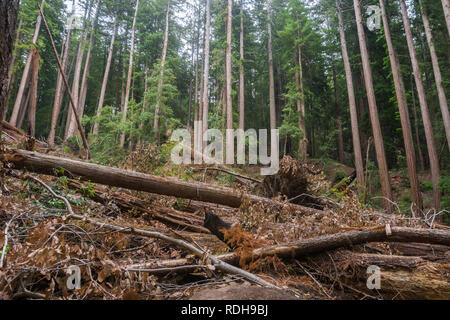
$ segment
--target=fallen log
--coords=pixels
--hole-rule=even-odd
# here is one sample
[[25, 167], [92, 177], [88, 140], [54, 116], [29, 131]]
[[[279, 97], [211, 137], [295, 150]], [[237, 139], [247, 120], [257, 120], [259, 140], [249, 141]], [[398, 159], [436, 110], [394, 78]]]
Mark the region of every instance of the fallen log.
[[56, 176], [66, 176], [70, 178], [80, 177], [83, 180], [89, 181], [106, 185], [176, 197], [196, 200], [225, 205], [236, 208], [240, 206], [245, 198], [247, 198], [254, 202], [263, 202], [275, 208], [281, 208], [288, 205], [292, 206], [297, 210], [306, 214], [323, 213], [322, 211], [298, 205], [286, 204], [266, 198], [244, 193], [240, 193], [230, 188], [221, 187], [200, 183], [185, 182], [172, 178], [167, 178], [140, 173], [116, 168], [93, 164], [66, 158], [62, 158], [29, 151], [13, 149], [9, 149], [4, 153], [0, 155], [0, 162], [9, 163], [14, 169], [26, 169], [35, 173], [46, 174]]
[[[373, 242], [418, 242], [450, 246], [450, 232], [442, 230], [409, 228], [403, 227], [391, 227], [391, 235], [387, 235], [385, 230], [367, 230], [346, 232], [323, 236], [275, 246], [259, 248], [254, 250], [245, 257], [240, 257], [235, 253], [231, 253], [215, 256], [219, 259], [231, 264], [237, 264], [241, 261], [253, 261], [270, 256], [277, 256], [281, 258], [290, 259], [303, 257], [341, 248], [348, 248], [357, 245]], [[189, 259], [178, 259], [176, 265], [185, 264], [189, 264]], [[137, 268], [137, 264], [132, 267]], [[157, 266], [163, 266], [161, 263]]]
[[[186, 230], [201, 233], [209, 233], [208, 229], [204, 228], [202, 225], [202, 219], [194, 215], [180, 212], [174, 209], [159, 206], [147, 203], [137, 198], [130, 195], [117, 192], [108, 193], [97, 186], [90, 187], [89, 197], [95, 201], [107, 205], [112, 201], [120, 209], [124, 211], [131, 211], [133, 210], [141, 214], [144, 218], [148, 217], [159, 221], [172, 227], [176, 227], [182, 230]], [[85, 192], [85, 189], [82, 183], [70, 179], [67, 186], [80, 192]]]

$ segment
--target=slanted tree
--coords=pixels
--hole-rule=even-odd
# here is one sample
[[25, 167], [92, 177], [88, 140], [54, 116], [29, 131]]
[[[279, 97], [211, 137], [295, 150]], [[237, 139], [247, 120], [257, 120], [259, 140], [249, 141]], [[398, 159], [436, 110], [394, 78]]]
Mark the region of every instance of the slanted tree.
[[406, 34], [407, 43], [412, 65], [418, 96], [424, 126], [429, 158], [432, 178], [433, 186], [433, 207], [437, 210], [440, 206], [440, 192], [438, 187], [439, 181], [440, 171], [438, 158], [430, 115], [423, 82], [422, 75], [418, 60], [413, 38], [410, 21], [408, 16], [406, 4], [404, 0], [400, 0], [401, 9], [403, 22]]
[[379, 118], [377, 105], [374, 88], [372, 71], [370, 63], [365, 34], [362, 19], [362, 15], [359, 0], [354, 0], [354, 8], [358, 32], [358, 36], [360, 47], [364, 76], [365, 84], [369, 105], [370, 119], [371, 119], [374, 142], [379, 169], [379, 173], [382, 191], [384, 198], [384, 206], [387, 212], [392, 213], [393, 211], [392, 198], [392, 194], [388, 169], [386, 158], [384, 145]]
[[384, 0], [380, 0], [380, 4], [382, 12], [382, 16], [384, 31], [388, 49], [392, 72], [400, 116], [402, 128], [403, 138], [405, 146], [409, 180], [411, 188], [411, 192], [413, 203], [413, 213], [419, 214], [423, 208], [423, 203], [421, 193], [420, 194], [419, 181], [417, 175], [415, 150], [414, 147], [406, 96], [404, 82], [401, 73], [400, 65], [397, 54], [392, 41]]
[[[139, 6], [139, 0], [136, 0], [136, 4], [135, 9], [133, 21], [131, 33], [131, 41], [130, 48], [128, 73], [124, 99], [121, 121], [122, 124], [125, 124], [127, 118], [127, 114], [129, 101], [131, 82], [133, 67], [134, 45], [135, 37], [136, 19]], [[122, 132], [120, 138], [120, 147], [123, 148], [125, 143], [125, 132]]]

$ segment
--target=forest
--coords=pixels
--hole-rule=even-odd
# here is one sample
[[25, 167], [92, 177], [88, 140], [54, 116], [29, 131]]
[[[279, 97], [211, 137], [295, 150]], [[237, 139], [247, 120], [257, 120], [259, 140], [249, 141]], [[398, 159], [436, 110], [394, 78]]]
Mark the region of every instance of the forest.
[[[0, 299], [48, 299], [243, 300], [450, 299], [450, 115], [447, 96], [450, 84], [450, 0], [0, 0], [0, 280]], [[179, 132], [186, 132], [184, 162], [173, 161], [180, 153]], [[369, 285], [370, 269], [382, 279]], [[216, 149], [207, 144], [214, 138], [223, 138]]]

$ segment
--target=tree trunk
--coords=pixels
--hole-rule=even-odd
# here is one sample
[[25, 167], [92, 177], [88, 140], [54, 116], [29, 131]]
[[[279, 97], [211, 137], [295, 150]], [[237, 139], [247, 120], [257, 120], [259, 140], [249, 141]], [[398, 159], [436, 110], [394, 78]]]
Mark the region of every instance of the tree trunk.
[[450, 38], [450, 0], [442, 0], [442, 4], [445, 16], [446, 23], [449, 35]]
[[300, 94], [301, 98], [297, 100], [297, 111], [299, 115], [299, 119], [298, 121], [299, 127], [302, 133], [299, 143], [299, 161], [305, 162], [307, 158], [307, 137], [305, 116], [306, 116], [304, 100], [303, 72], [302, 67], [302, 51], [301, 44], [298, 45], [296, 64], [297, 64], [297, 68], [295, 73], [297, 89]]
[[382, 17], [389, 55], [395, 88], [402, 128], [403, 136], [405, 147], [409, 178], [413, 203], [413, 213], [419, 215], [423, 207], [423, 202], [420, 190], [419, 181], [417, 176], [416, 159], [412, 133], [411, 128], [407, 102], [404, 83], [401, 73], [400, 65], [397, 54], [392, 42], [384, 0], [380, 0], [380, 4], [382, 11]]
[[[16, 72], [14, 72], [14, 67], [16, 62], [17, 56], [21, 53], [14, 51], [13, 52], [13, 53], [8, 74], [8, 78], [10, 79], [9, 84], [8, 91], [8, 95], [7, 102], [9, 102], [10, 95], [15, 82]], [[15, 50], [17, 50], [21, 35], [23, 23], [23, 17], [19, 22], [17, 29], [15, 42], [14, 45]]]
[[[96, 116], [98, 117], [101, 115], [101, 111], [103, 107], [106, 89], [108, 81], [111, 65], [113, 54], [114, 44], [117, 31], [117, 25], [118, 15], [116, 15], [114, 25], [114, 29], [108, 53], [107, 63], [105, 69], [99, 100], [97, 110]], [[93, 135], [98, 135], [99, 128], [99, 124], [98, 121], [95, 121], [93, 129]]]
[[[9, 73], [10, 63], [14, 47], [15, 32], [18, 12], [19, 8], [19, 0], [14, 0], [10, 1], [0, 1], [0, 34], [2, 35], [0, 38], [0, 122], [3, 118], [6, 111], [9, 82]], [[2, 126], [0, 123], [0, 141], [1, 137]]]
[[336, 118], [338, 133], [338, 159], [340, 163], [345, 163], [344, 150], [343, 132], [342, 125], [341, 114], [339, 106], [338, 90], [337, 81], [336, 70], [334, 60], [332, 63], [333, 81], [334, 89], [334, 93], [335, 111], [337, 115], [337, 120]]
[[245, 95], [244, 62], [244, 19], [243, 4], [243, 0], [241, 0], [240, 5], [240, 55], [239, 88], [239, 129], [245, 130]]
[[[142, 191], [152, 193], [225, 205], [231, 207], [238, 208], [246, 198], [252, 202], [262, 202], [269, 205], [274, 209], [286, 208], [286, 204], [281, 202], [250, 194], [243, 194], [230, 188], [221, 187], [195, 182], [194, 183], [181, 181], [177, 179], [160, 177], [111, 167], [103, 166], [65, 158], [61, 158], [44, 154], [22, 150], [12, 150], [0, 155], [0, 161], [11, 164], [16, 169], [26, 169], [33, 172], [51, 175], [55, 176], [61, 174], [72, 178], [78, 175], [83, 180], [106, 185], [120, 187], [132, 190]], [[297, 210], [303, 214], [324, 214], [323, 211], [305, 207], [298, 205], [290, 204], [292, 210]]]
[[206, 20], [205, 29], [204, 50], [203, 73], [202, 85], [202, 89], [201, 100], [202, 98], [201, 106], [202, 128], [199, 136], [202, 137], [204, 133], [208, 130], [208, 124], [209, 102], [209, 78], [210, 56], [210, 41], [211, 25], [210, 0], [206, 0]]
[[[50, 146], [54, 145], [57, 124], [62, 102], [64, 91], [65, 89], [63, 85], [63, 76], [61, 72], [58, 72], [55, 93], [52, 115], [52, 118], [50, 132], [48, 138], [48, 142]], [[62, 64], [63, 72], [67, 71], [66, 70], [69, 57], [71, 40], [71, 35], [73, 19], [70, 19], [69, 23], [68, 23], [66, 40], [62, 54]], [[75, 6], [73, 6], [72, 13], [72, 17], [74, 14]]]
[[37, 96], [38, 79], [39, 65], [39, 53], [37, 49], [33, 48], [32, 65], [32, 71], [30, 91], [30, 98], [28, 114], [27, 133], [30, 136], [35, 137], [36, 114]]
[[163, 48], [161, 59], [160, 73], [159, 77], [157, 93], [157, 99], [155, 109], [154, 125], [155, 139], [159, 145], [160, 140], [159, 123], [161, 103], [162, 98], [164, 70], [166, 60], [168, 43], [169, 25], [170, 1], [169, 1], [167, 5], [164, 39]]
[[90, 36], [88, 51], [86, 55], [86, 59], [84, 69], [81, 85], [80, 96], [78, 108], [80, 118], [82, 118], [84, 114], [84, 111], [87, 94], [88, 84], [88, 79], [90, 71], [92, 51], [94, 46], [95, 38], [95, 34], [97, 29], [98, 23], [98, 18], [102, 1], [100, 0], [97, 5], [95, 17], [93, 23], [92, 30]]
[[[72, 86], [72, 93], [74, 101], [76, 107], [75, 110], [79, 116], [80, 87], [80, 82], [82, 65], [84, 53], [85, 49], [89, 26], [86, 21], [84, 28], [83, 36], [81, 38], [78, 47], [77, 57], [75, 66], [74, 75]], [[69, 107], [66, 124], [66, 131], [64, 139], [65, 141], [74, 135], [76, 125], [73, 113], [74, 113]], [[91, 0], [89, 4], [89, 9], [85, 9], [89, 11], [89, 18], [92, 6], [92, 0]]]
[[349, 58], [345, 36], [344, 26], [343, 22], [342, 11], [340, 4], [340, 0], [336, 0], [336, 3], [338, 11], [339, 24], [341, 45], [343, 59], [346, 76], [347, 88], [349, 100], [351, 120], [354, 156], [355, 156], [355, 163], [357, 174], [357, 181], [360, 186], [361, 187], [365, 185], [364, 178], [364, 173], [362, 156], [358, 121], [358, 117], [354, 87], [353, 83], [351, 67]]
[[276, 129], [276, 115], [275, 94], [274, 76], [273, 65], [272, 42], [272, 29], [271, 25], [272, 9], [272, 0], [267, 0], [268, 30], [268, 53], [269, 75], [269, 82], [270, 116], [270, 129]]
[[409, 19], [406, 6], [404, 0], [400, 0], [400, 2], [402, 13], [402, 17], [405, 29], [409, 52], [413, 69], [419, 100], [425, 132], [427, 144], [431, 170], [433, 186], [433, 207], [437, 210], [440, 206], [440, 193], [438, 187], [440, 172], [438, 157], [435, 143], [431, 121], [422, 78], [422, 73], [420, 69], [418, 61]]
[[[123, 107], [121, 122], [123, 125], [126, 121], [127, 117], [127, 112], [129, 100], [131, 81], [133, 66], [134, 45], [135, 35], [136, 20], [138, 9], [139, 4], [139, 0], [137, 0], [135, 10], [132, 28], [131, 42], [130, 47], [130, 51], [129, 64], [127, 82]], [[120, 137], [120, 147], [122, 148], [124, 147], [125, 139], [125, 133], [123, 132]]]
[[378, 164], [382, 192], [384, 197], [384, 205], [387, 212], [391, 213], [393, 212], [392, 197], [391, 187], [383, 140], [378, 114], [378, 112], [375, 95], [372, 72], [370, 64], [366, 40], [363, 27], [362, 17], [359, 0], [354, 0], [354, 8], [356, 17], [361, 54], [365, 83], [369, 104], [369, 108], [371, 121]]
[[232, 39], [232, 16], [233, 0], [228, 0], [227, 15], [227, 36], [226, 59], [226, 84], [227, 92], [226, 90], [227, 113], [227, 124], [226, 129], [233, 129], [233, 118], [232, 95], [232, 57], [231, 53]]
[[[24, 91], [31, 67], [33, 55], [33, 49], [30, 49], [26, 62], [19, 87], [16, 98], [12, 113], [10, 119], [9, 123], [14, 126], [18, 125], [17, 124], [17, 120], [20, 109], [21, 103], [24, 98]], [[35, 46], [37, 42], [39, 34], [42, 19], [40, 15], [38, 15], [35, 28], [34, 34], [32, 40], [32, 46]], [[43, 6], [45, 3], [45, 0], [41, 2]]]
[[427, 12], [423, 4], [423, 0], [419, 0], [419, 4], [421, 8], [422, 17], [426, 36], [430, 53], [434, 74], [434, 76], [438, 94], [440, 106], [444, 124], [447, 141], [449, 150], [450, 150], [450, 115], [446, 96], [443, 84], [442, 76], [438, 59], [432, 36], [432, 32], [429, 21]]
[[[28, 106], [30, 99], [31, 94], [31, 90], [28, 90], [26, 95], [26, 99], [24, 100], [22, 100], [22, 105], [21, 105], [16, 128], [22, 128], [23, 123]], [[28, 87], [29, 89], [29, 84]]]
[[423, 172], [425, 171], [425, 163], [422, 151], [420, 139], [419, 134], [419, 120], [417, 114], [417, 107], [416, 102], [415, 91], [413, 81], [413, 74], [410, 75], [411, 88], [411, 92], [413, 104], [413, 112], [415, 128], [415, 134], [416, 142], [418, 150], [419, 161], [422, 173]]

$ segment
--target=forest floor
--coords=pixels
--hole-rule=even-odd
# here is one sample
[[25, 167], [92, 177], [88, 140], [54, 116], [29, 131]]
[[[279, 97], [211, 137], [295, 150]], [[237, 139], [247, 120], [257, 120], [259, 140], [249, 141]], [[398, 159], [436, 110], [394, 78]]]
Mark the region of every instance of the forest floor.
[[[351, 168], [340, 166], [330, 169], [327, 176], [322, 168], [316, 163], [301, 173], [307, 180], [306, 191], [323, 210], [305, 214], [286, 209], [274, 210], [262, 204], [243, 203], [240, 208], [235, 208], [104, 186], [65, 177], [55, 177], [14, 171], [3, 178], [7, 190], [0, 198], [0, 245], [4, 252], [0, 274], [0, 299], [269, 299], [450, 299], [450, 246], [433, 244], [385, 242], [366, 243], [289, 259], [280, 259], [276, 255], [236, 263], [239, 267], [272, 284], [278, 288], [260, 288], [241, 275], [223, 273], [215, 268], [202, 257], [199, 261], [189, 252], [173, 244], [132, 232], [136, 230], [154, 231], [186, 241], [211, 254], [220, 255], [236, 252], [242, 257], [256, 249], [352, 231], [377, 230], [386, 226], [430, 229], [430, 221], [425, 218], [414, 219], [402, 214], [386, 215], [380, 211], [361, 204], [351, 186], [337, 196], [330, 194], [337, 169], [349, 174]], [[169, 165], [153, 165], [160, 155], [154, 147], [149, 146], [132, 153], [120, 167], [153, 174], [176, 177], [185, 181], [197, 181], [253, 193], [260, 192], [257, 183], [219, 171]], [[234, 233], [226, 234], [226, 241], [235, 241], [240, 247], [235, 250], [202, 227], [206, 212], [212, 212], [231, 225]], [[368, 265], [382, 265], [383, 286], [381, 290], [369, 290], [366, 284]], [[67, 285], [74, 266], [79, 268], [81, 281], [79, 289], [73, 290]], [[254, 168], [240, 166], [226, 169], [260, 180]], [[15, 132], [7, 132], [10, 136], [8, 148], [21, 147], [26, 139]], [[301, 167], [292, 158], [281, 162], [281, 172], [291, 172]], [[87, 217], [81, 220], [66, 218], [67, 206], [63, 198], [69, 201], [74, 214]], [[39, 151], [67, 157], [58, 150], [48, 151], [38, 142], [35, 147]], [[123, 227], [127, 233], [104, 228], [107, 223]], [[435, 225], [432, 220], [432, 229], [448, 230], [448, 227]], [[104, 224], [91, 224], [92, 218]]]

